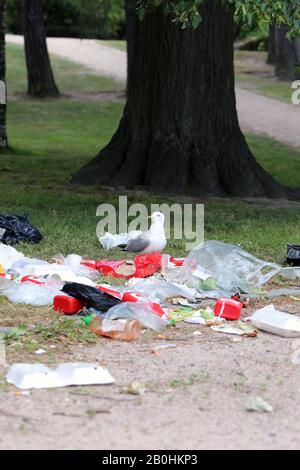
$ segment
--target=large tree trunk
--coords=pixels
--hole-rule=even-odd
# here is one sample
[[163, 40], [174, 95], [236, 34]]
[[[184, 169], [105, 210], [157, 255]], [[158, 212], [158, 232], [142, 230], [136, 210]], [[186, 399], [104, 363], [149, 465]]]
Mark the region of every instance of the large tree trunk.
[[257, 163], [252, 155], [240, 130], [237, 116], [234, 87], [233, 47], [234, 29], [233, 13], [228, 9], [224, 10], [218, 0], [211, 0], [202, 6], [203, 21], [198, 29], [183, 29], [177, 26], [158, 8], [137, 26], [135, 34], [135, 58], [130, 72], [127, 104], [118, 129], [111, 142], [100, 154], [73, 177], [73, 182], [81, 184], [97, 184], [130, 188], [142, 185], [156, 193], [199, 195], [218, 195], [282, 197], [288, 192], [274, 181]]
[[8, 142], [6, 124], [6, 62], [5, 39], [5, 27], [4, 18], [5, 4], [5, 0], [0, 0], [0, 83], [0, 120], [0, 149], [8, 149]]
[[59, 92], [55, 82], [48, 53], [43, 15], [43, 7], [42, 0], [22, 0], [22, 7], [23, 27], [28, 80], [28, 95], [35, 97], [42, 98], [59, 96]]
[[284, 80], [292, 81], [293, 80], [300, 79], [300, 73], [297, 69], [297, 64], [299, 67], [300, 61], [300, 39], [294, 39], [290, 40], [286, 37], [289, 30], [287, 26], [283, 26], [275, 31], [275, 74], [279, 79]]
[[126, 31], [127, 53], [127, 76], [130, 77], [131, 69], [133, 64], [134, 58], [135, 36], [138, 18], [135, 12], [136, 0], [125, 0], [126, 25]]

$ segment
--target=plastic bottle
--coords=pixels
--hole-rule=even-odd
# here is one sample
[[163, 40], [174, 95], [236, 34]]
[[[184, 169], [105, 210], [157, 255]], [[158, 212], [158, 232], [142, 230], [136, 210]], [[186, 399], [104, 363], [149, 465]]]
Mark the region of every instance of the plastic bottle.
[[121, 340], [126, 341], [132, 341], [138, 339], [141, 329], [141, 323], [136, 320], [130, 320], [120, 319], [116, 320], [104, 319], [97, 317], [91, 321], [90, 327], [93, 332], [99, 336], [104, 336], [109, 338]]

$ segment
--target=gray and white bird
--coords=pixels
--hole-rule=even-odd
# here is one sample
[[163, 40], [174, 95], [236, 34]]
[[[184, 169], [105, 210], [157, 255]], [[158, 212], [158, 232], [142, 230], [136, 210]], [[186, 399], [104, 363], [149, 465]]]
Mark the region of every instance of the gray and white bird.
[[154, 212], [150, 217], [152, 222], [150, 227], [148, 231], [144, 232], [136, 238], [132, 239], [128, 241], [127, 245], [120, 245], [118, 246], [124, 250], [122, 251], [130, 252], [138, 254], [147, 254], [155, 252], [159, 252], [163, 251], [167, 244], [164, 228], [165, 217], [163, 213], [159, 212]]

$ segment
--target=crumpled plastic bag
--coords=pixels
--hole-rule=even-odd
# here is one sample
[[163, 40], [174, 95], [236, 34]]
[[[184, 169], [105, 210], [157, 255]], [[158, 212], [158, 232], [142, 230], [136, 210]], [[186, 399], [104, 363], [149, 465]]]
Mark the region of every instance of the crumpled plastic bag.
[[159, 332], [166, 328], [170, 324], [167, 320], [155, 314], [151, 307], [148, 303], [144, 302], [124, 302], [111, 308], [107, 313], [105, 318], [112, 320], [119, 319], [137, 320], [145, 327]]
[[154, 276], [146, 279], [130, 279], [127, 285], [129, 285], [136, 292], [141, 294], [145, 297], [150, 301], [159, 303], [163, 303], [167, 298], [178, 297], [182, 297], [192, 302], [196, 301], [195, 300], [196, 290], [183, 285], [174, 284], [162, 278]]
[[140, 231], [130, 231], [132, 232], [114, 235], [108, 232], [106, 232], [104, 236], [100, 237], [99, 236], [99, 241], [102, 246], [105, 250], [110, 250], [110, 249], [118, 247], [120, 245], [127, 245], [129, 241], [130, 240], [136, 238], [143, 233]]
[[292, 245], [288, 244], [287, 247], [287, 257], [286, 259], [288, 264], [292, 266], [300, 266], [300, 245]]
[[44, 284], [37, 284], [30, 282], [24, 282], [19, 284], [13, 281], [2, 280], [0, 284], [0, 295], [6, 296], [10, 302], [18, 304], [25, 304], [35, 306], [44, 306], [51, 305], [55, 296], [59, 294], [62, 287], [62, 283], [50, 279]]
[[12, 245], [16, 244], [20, 242], [35, 243], [39, 243], [43, 238], [43, 237], [39, 230], [29, 223], [29, 219], [28, 215], [19, 216], [17, 215], [0, 215], [0, 241], [5, 244]]
[[11, 268], [14, 263], [21, 260], [25, 257], [24, 254], [18, 251], [14, 248], [6, 245], [0, 242], [0, 262], [3, 267], [5, 271], [7, 271]]
[[67, 283], [62, 287], [62, 292], [83, 302], [87, 307], [92, 308], [100, 312], [105, 312], [117, 304], [121, 303], [121, 300], [111, 295], [96, 288], [89, 286], [81, 284], [75, 283]]
[[230, 297], [234, 292], [239, 291], [246, 294], [258, 294], [264, 284], [281, 271], [281, 266], [261, 260], [253, 256], [237, 246], [217, 241], [208, 241], [192, 250], [189, 254], [181, 268], [174, 269], [166, 272], [165, 275], [168, 280], [180, 282], [195, 288], [205, 297]]
[[65, 257], [60, 253], [52, 258], [56, 264], [62, 265], [68, 267], [76, 276], [88, 278], [94, 281], [99, 278], [99, 273], [94, 267], [88, 266], [82, 256], [75, 254], [70, 254]]
[[152, 253], [150, 254], [140, 255], [135, 258], [134, 262], [129, 264], [129, 262], [124, 260], [116, 261], [112, 261], [102, 260], [96, 263], [97, 269], [105, 276], [109, 275], [116, 278], [132, 278], [130, 277], [144, 278], [152, 275], [161, 269], [161, 253]]

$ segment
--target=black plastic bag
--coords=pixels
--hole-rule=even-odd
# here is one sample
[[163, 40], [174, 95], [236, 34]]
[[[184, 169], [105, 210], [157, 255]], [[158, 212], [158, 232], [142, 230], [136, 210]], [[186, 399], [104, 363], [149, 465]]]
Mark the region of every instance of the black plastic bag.
[[287, 245], [287, 263], [293, 266], [300, 266], [300, 245]]
[[85, 303], [86, 307], [93, 308], [100, 312], [106, 312], [112, 307], [122, 302], [120, 299], [116, 298], [109, 294], [101, 291], [93, 287], [77, 283], [66, 283], [62, 289], [62, 291], [70, 296], [75, 298]]
[[39, 243], [43, 238], [43, 237], [39, 230], [29, 223], [28, 215], [19, 216], [17, 215], [0, 215], [0, 242], [9, 245], [13, 245], [20, 242], [35, 243]]

